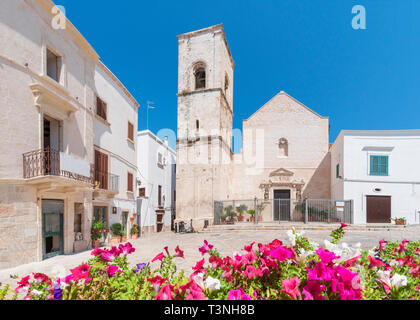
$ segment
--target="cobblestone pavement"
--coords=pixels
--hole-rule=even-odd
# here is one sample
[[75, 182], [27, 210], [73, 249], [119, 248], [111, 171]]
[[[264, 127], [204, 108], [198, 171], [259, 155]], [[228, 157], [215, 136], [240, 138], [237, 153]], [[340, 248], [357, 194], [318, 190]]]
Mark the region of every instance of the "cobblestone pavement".
[[[190, 272], [192, 266], [202, 257], [198, 250], [206, 239], [217, 248], [222, 255], [231, 255], [235, 252], [239, 252], [245, 245], [254, 241], [258, 243], [267, 243], [276, 238], [282, 240], [287, 240], [286, 230], [265, 230], [263, 231], [229, 231], [205, 233], [183, 234], [177, 234], [170, 232], [155, 234], [132, 241], [133, 246], [136, 248], [136, 252], [129, 256], [129, 261], [133, 266], [137, 263], [150, 261], [155, 257], [157, 253], [162, 252], [164, 246], [168, 246], [171, 253], [174, 249], [178, 244], [183, 251], [186, 259], [178, 259], [178, 268]], [[59, 256], [40, 262], [20, 266], [12, 269], [0, 270], [0, 283], [15, 285], [17, 280], [11, 279], [10, 275], [16, 275], [20, 278], [34, 272], [41, 272], [53, 277], [68, 275], [70, 269], [86, 261], [90, 258], [90, 251], [72, 255]], [[350, 230], [345, 234], [343, 241], [352, 244], [361, 243], [363, 249], [370, 249], [377, 245], [379, 240], [383, 238], [389, 241], [394, 241], [401, 240], [405, 238], [411, 241], [420, 240], [420, 226], [415, 226], [402, 229], [394, 230], [372, 231]], [[321, 244], [324, 239], [328, 239], [330, 230], [307, 230], [304, 235]]]

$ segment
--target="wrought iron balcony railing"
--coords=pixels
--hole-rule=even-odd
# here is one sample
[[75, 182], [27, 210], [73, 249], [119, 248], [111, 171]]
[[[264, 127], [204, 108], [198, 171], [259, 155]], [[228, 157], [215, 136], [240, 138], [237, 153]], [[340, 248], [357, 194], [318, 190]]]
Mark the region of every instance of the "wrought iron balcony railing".
[[112, 174], [108, 172], [97, 170], [95, 168], [95, 175], [94, 173], [95, 181], [95, 186], [100, 189], [109, 191], [114, 192], [119, 192], [119, 176], [117, 175]]
[[33, 151], [23, 154], [23, 177], [27, 179], [46, 176], [57, 176], [66, 177], [75, 180], [93, 184], [93, 166], [84, 161], [76, 159], [67, 154], [58, 151], [51, 148], [44, 149]]

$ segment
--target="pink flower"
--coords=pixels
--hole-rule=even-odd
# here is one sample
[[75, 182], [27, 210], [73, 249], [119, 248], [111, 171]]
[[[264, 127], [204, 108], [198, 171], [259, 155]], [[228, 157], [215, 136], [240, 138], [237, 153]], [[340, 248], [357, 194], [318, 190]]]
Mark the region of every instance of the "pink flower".
[[246, 251], [247, 252], [251, 252], [254, 244], [256, 243], [254, 242], [252, 243], [248, 246], [245, 246], [242, 250]]
[[341, 224], [340, 228], [342, 229], [349, 226], [349, 225], [343, 223], [339, 223]]
[[198, 261], [194, 267], [191, 268], [194, 270], [195, 270], [194, 275], [198, 273], [205, 273], [206, 270], [203, 268], [205, 261], [204, 257], [201, 261]]
[[291, 257], [292, 256], [292, 252], [288, 249], [287, 248], [282, 246], [278, 246], [277, 248], [270, 251], [270, 256], [275, 259], [281, 262]]
[[326, 264], [330, 264], [334, 259], [337, 259], [341, 257], [335, 255], [334, 253], [329, 251], [322, 248], [321, 248], [317, 250], [316, 253], [321, 259], [322, 262]]
[[120, 243], [119, 248], [120, 254], [123, 254], [121, 255], [126, 256], [134, 252], [135, 252], [135, 248], [133, 248], [132, 244], [129, 242], [128, 241], [125, 245], [121, 244]]
[[162, 252], [158, 254], [151, 262], [157, 261], [158, 260], [162, 261], [164, 257], [164, 256], [163, 252]]
[[359, 255], [355, 257], [348, 260], [343, 263], [344, 267], [351, 267], [355, 265], [358, 260], [363, 256], [361, 255]]
[[173, 290], [173, 286], [169, 284], [168, 284], [164, 286], [163, 286], [157, 295], [155, 299], [156, 300], [173, 300], [173, 296], [172, 294]]
[[175, 253], [175, 257], [184, 258], [184, 251], [180, 250], [179, 245], [175, 248], [176, 255]]
[[257, 270], [254, 266], [250, 265], [248, 265], [243, 273], [242, 273], [244, 277], [249, 277], [247, 278], [251, 279], [257, 276], [262, 276], [262, 274], [260, 270], [259, 269]]
[[207, 240], [204, 240], [204, 244], [203, 246], [199, 248], [199, 250], [202, 254], [203, 256], [207, 253], [212, 249], [214, 248], [214, 246], [210, 244], [209, 244]]
[[296, 300], [297, 298], [301, 296], [299, 289], [300, 281], [298, 277], [296, 275], [296, 277], [284, 280], [282, 280], [282, 288], [283, 286], [282, 292], [284, 292], [289, 295], [292, 299]]
[[380, 260], [374, 258], [370, 256], [368, 256], [368, 259], [370, 263], [369, 266], [369, 268], [378, 267], [383, 267], [387, 265]]
[[228, 292], [227, 300], [252, 300], [252, 297], [246, 294], [242, 288], [239, 290], [230, 290], [229, 294]]
[[161, 285], [167, 281], [167, 279], [165, 278], [163, 278], [157, 275], [153, 278], [150, 278], [146, 280], [151, 283], [154, 288], [155, 292], [158, 292]]
[[89, 273], [91, 268], [88, 264], [84, 264], [70, 270], [73, 276], [73, 280], [76, 281], [84, 279], [87, 280], [89, 279]]
[[91, 255], [97, 256], [101, 256], [101, 255], [104, 250], [103, 250], [99, 248], [95, 248], [91, 253]]
[[122, 272], [120, 271], [119, 271], [117, 266], [115, 265], [109, 265], [106, 270], [109, 277], [112, 277], [117, 271]]
[[384, 250], [383, 245], [387, 243], [388, 242], [384, 240], [386, 239], [381, 239], [379, 242], [379, 250], [382, 251]]

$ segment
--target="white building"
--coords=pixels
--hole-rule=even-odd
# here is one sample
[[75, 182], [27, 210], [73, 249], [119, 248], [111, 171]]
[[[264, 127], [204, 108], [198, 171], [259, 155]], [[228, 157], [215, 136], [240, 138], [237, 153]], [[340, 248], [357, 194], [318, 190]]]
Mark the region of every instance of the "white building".
[[406, 218], [408, 224], [420, 224], [420, 130], [402, 130], [400, 131], [341, 131], [331, 149], [331, 188], [332, 198], [336, 200], [353, 200], [354, 210], [354, 224], [375, 223], [389, 223], [391, 218]]
[[93, 195], [93, 219], [100, 219], [105, 221], [110, 228], [115, 223], [119, 223], [129, 232], [133, 220], [136, 216], [136, 175], [137, 167], [135, 134], [138, 120], [137, 109], [139, 105], [123, 85], [102, 62], [98, 62], [95, 69], [96, 110], [94, 121], [94, 141], [95, 181], [100, 182]]
[[167, 138], [164, 142], [156, 136], [150, 130], [145, 130], [137, 133], [137, 157], [139, 188], [138, 191], [138, 213], [140, 213], [138, 220], [142, 233], [166, 231], [171, 229], [172, 221], [175, 217], [175, 206], [176, 192], [175, 188], [176, 182], [176, 152], [168, 146]]

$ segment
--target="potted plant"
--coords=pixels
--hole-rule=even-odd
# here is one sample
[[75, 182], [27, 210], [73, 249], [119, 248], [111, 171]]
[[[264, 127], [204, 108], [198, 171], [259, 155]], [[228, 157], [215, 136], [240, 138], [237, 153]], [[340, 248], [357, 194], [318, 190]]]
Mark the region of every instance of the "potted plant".
[[121, 242], [122, 230], [122, 225], [119, 223], [115, 223], [111, 226], [112, 238], [112, 245], [116, 245], [120, 243]]
[[127, 241], [127, 232], [126, 228], [123, 228], [121, 231], [121, 242], [124, 243]]
[[230, 205], [225, 208], [224, 209], [225, 213], [226, 211], [225, 218], [226, 224], [234, 224], [234, 218], [237, 216], [234, 210], [232, 205]]
[[105, 225], [104, 221], [98, 220], [97, 220], [92, 223], [91, 232], [92, 245], [94, 248], [98, 248], [100, 245], [101, 241], [100, 241], [105, 231]]
[[236, 212], [237, 210], [238, 214], [237, 218], [239, 222], [242, 222], [244, 219], [243, 213], [247, 211], [248, 209], [249, 208], [245, 205], [243, 204], [241, 205], [240, 205], [236, 207]]
[[134, 240], [138, 238], [139, 233], [139, 229], [137, 224], [134, 224], [131, 229], [130, 232], [131, 236], [131, 240], [132, 239]]
[[406, 223], [406, 218], [403, 217], [399, 218], [392, 218], [390, 219], [394, 221], [396, 225], [405, 225]]
[[258, 215], [258, 221], [261, 222], [263, 221], [262, 213], [266, 206], [266, 204], [265, 203], [261, 203], [257, 205]]
[[248, 209], [248, 214], [251, 216], [249, 220], [251, 221], [249, 222], [254, 222], [255, 218], [255, 211], [254, 209], [250, 209], [249, 211]]

